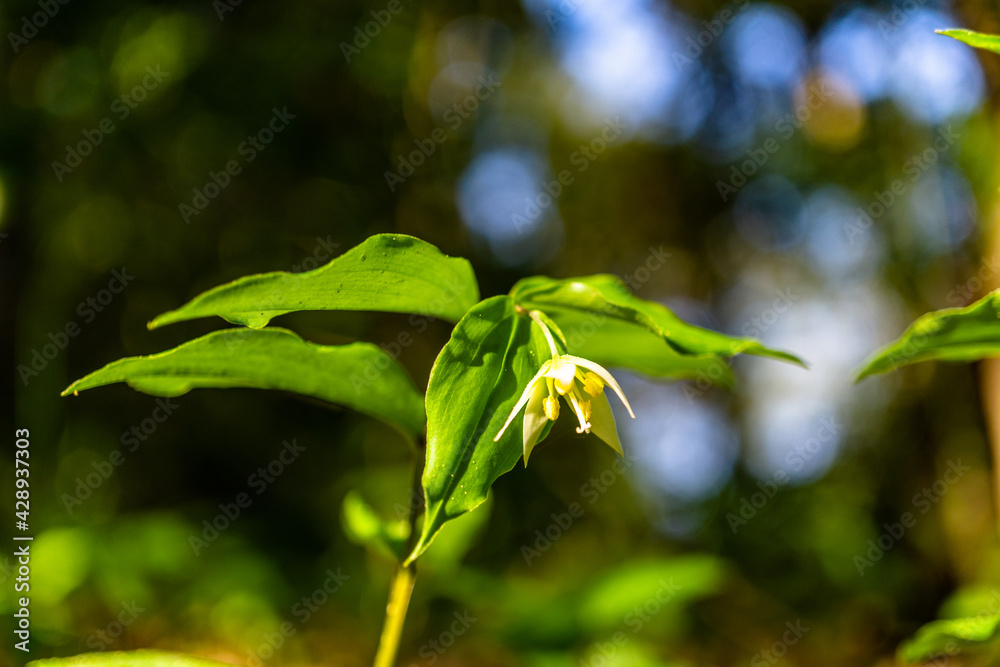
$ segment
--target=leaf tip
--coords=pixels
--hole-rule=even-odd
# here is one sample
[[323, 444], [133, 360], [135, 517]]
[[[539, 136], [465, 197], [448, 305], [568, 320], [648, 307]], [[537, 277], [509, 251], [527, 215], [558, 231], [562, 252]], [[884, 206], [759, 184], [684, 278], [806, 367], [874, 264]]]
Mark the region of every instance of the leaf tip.
[[875, 374], [876, 372], [873, 367], [873, 364], [868, 364], [855, 373], [854, 380], [854, 384], [858, 384], [869, 377]]
[[782, 358], [789, 362], [802, 368], [808, 370], [810, 369], [810, 364], [806, 361], [798, 356], [791, 353], [786, 352]]
[[177, 320], [173, 316], [178, 311], [170, 310], [157, 316], [146, 324], [148, 330], [154, 330], [171, 323]]

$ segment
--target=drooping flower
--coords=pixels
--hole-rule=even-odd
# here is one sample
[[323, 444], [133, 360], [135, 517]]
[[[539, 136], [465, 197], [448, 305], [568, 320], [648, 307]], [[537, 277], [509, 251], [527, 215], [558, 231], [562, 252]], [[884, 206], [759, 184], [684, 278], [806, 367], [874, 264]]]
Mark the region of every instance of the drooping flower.
[[532, 313], [545, 334], [553, 355], [551, 359], [546, 361], [528, 384], [494, 441], [498, 441], [519, 412], [524, 408], [523, 435], [525, 465], [547, 422], [557, 420], [559, 413], [559, 397], [563, 398], [572, 409], [579, 422], [577, 433], [593, 433], [623, 456], [614, 417], [603, 388], [610, 386], [623, 402], [631, 417], [635, 416], [621, 388], [610, 373], [597, 363], [568, 354], [559, 354], [549, 331], [543, 322]]

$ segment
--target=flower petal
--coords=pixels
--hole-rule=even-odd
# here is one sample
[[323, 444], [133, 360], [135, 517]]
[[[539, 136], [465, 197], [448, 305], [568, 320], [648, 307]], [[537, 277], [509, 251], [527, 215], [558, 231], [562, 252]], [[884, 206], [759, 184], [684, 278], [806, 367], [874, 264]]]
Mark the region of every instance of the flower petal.
[[616, 424], [607, 396], [603, 394], [591, 400], [592, 411], [591, 420], [591, 432], [607, 444], [623, 458], [624, 455], [617, 431]]
[[621, 388], [611, 374], [604, 368], [598, 364], [588, 360], [570, 355], [563, 355], [561, 358], [575, 365], [584, 367], [598, 375], [608, 385], [612, 387], [623, 403], [628, 411], [631, 417], [636, 418]]
[[533, 391], [527, 403], [524, 416], [523, 423], [524, 461], [526, 467], [530, 455], [538, 440], [545, 426], [549, 421], [544, 408], [544, 401], [549, 395], [544, 382], [535, 383]]
[[494, 438], [494, 442], [498, 442], [502, 435], [521, 409], [530, 398], [534, 387], [548, 370], [551, 364], [547, 361], [542, 366], [525, 388], [521, 396], [515, 405], [505, 423], [498, 433]]
[[573, 364], [566, 361], [567, 357], [564, 355], [552, 359], [550, 368], [546, 374], [546, 377], [553, 379], [557, 390], [562, 396], [571, 391], [575, 382], [576, 368]]

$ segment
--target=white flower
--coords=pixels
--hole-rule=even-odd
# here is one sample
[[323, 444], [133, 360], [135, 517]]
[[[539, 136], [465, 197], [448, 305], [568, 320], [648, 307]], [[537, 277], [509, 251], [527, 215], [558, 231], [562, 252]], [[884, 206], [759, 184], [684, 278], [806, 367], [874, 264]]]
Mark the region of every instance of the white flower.
[[518, 413], [525, 407], [523, 426], [524, 456], [526, 465], [531, 452], [548, 421], [555, 421], [560, 413], [558, 397], [562, 397], [571, 407], [579, 422], [577, 433], [593, 433], [623, 456], [614, 417], [604, 390], [605, 385], [610, 386], [622, 401], [632, 418], [634, 414], [621, 388], [609, 372], [598, 364], [582, 358], [566, 354], [558, 354], [555, 344], [547, 327], [533, 312], [532, 316], [545, 333], [554, 357], [545, 362], [527, 386], [494, 441], [498, 441]]

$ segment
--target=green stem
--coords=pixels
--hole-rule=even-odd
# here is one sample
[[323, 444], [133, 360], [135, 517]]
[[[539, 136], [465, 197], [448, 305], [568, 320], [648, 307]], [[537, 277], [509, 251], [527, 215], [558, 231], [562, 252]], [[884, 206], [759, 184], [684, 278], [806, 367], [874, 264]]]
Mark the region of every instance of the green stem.
[[532, 320], [534, 320], [540, 327], [544, 334], [551, 351], [553, 357], [558, 356], [558, 350], [554, 339], [548, 327], [541, 318], [539, 311], [533, 310], [528, 313]]
[[[398, 652], [399, 644], [416, 576], [416, 563], [398, 566], [392, 580], [385, 618], [373, 667], [393, 667]], [[416, 533], [416, 522], [422, 508], [422, 502], [416, 501], [416, 497], [422, 499], [422, 490], [421, 477], [425, 462], [426, 448], [425, 438], [421, 437], [416, 444], [417, 458], [410, 494], [410, 511], [409, 515], [410, 537], [408, 548], [412, 547]]]
[[406, 614], [414, 584], [416, 574], [415, 563], [405, 567], [399, 567], [394, 576], [387, 606], [384, 625], [374, 663], [374, 667], [393, 667], [395, 662]]

